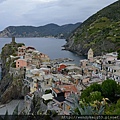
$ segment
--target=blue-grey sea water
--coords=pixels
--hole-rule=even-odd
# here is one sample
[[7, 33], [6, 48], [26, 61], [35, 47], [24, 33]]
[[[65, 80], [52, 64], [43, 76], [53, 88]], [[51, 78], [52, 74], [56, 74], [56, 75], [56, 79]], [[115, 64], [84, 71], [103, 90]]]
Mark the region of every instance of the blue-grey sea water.
[[[69, 51], [62, 50], [62, 46], [65, 45], [66, 42], [65, 39], [48, 38], [47, 38], [16, 38], [16, 42], [25, 43], [26, 46], [32, 46], [36, 48], [37, 50], [46, 54], [51, 58], [49, 59], [64, 58], [69, 58], [74, 59], [74, 63], [78, 65], [79, 65], [79, 62], [80, 60], [85, 58], [85, 56], [79, 56], [76, 54]], [[2, 48], [6, 43], [10, 43], [12, 40], [12, 38], [0, 38], [0, 53], [2, 49]]]

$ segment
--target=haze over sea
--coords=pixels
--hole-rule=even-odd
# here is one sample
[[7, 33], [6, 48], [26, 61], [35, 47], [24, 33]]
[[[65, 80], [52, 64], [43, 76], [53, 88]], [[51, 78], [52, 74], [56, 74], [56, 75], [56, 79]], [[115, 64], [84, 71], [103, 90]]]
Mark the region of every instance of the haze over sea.
[[[62, 51], [62, 46], [66, 43], [65, 39], [48, 38], [47, 38], [15, 38], [16, 42], [19, 43], [23, 43], [27, 46], [31, 46], [36, 48], [36, 50], [37, 50], [48, 55], [51, 58], [49, 59], [64, 58], [69, 58], [74, 59], [74, 62], [72, 63], [76, 63], [74, 64], [79, 65], [79, 62], [80, 60], [85, 58], [85, 56], [79, 56], [76, 54], [69, 51], [63, 50]], [[12, 38], [0, 38], [0, 52], [2, 51], [2, 47], [7, 43], [10, 43], [12, 40]]]

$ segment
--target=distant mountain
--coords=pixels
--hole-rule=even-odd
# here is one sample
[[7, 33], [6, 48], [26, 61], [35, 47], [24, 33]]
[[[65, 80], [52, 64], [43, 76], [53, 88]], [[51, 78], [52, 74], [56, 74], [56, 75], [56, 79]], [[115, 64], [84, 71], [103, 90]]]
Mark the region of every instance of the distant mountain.
[[67, 39], [67, 43], [65, 46], [66, 49], [77, 53], [81, 55], [86, 55], [88, 50], [91, 48], [93, 49], [95, 55], [100, 55], [103, 53], [115, 51], [120, 51], [120, 0], [106, 7], [99, 11], [95, 14], [90, 17], [86, 20], [73, 32], [70, 35]]
[[68, 24], [60, 26], [56, 24], [50, 23], [52, 24], [48, 24], [43, 26], [36, 27], [32, 26], [10, 26], [4, 29], [4, 30], [0, 32], [0, 37], [13, 37], [11, 36], [18, 37], [52, 37], [65, 38], [74, 30], [82, 23], [70, 24]]

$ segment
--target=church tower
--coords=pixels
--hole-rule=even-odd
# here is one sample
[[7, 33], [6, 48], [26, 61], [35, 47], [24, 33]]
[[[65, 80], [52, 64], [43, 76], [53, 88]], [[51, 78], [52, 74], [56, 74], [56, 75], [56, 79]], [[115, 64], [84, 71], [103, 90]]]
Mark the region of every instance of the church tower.
[[88, 60], [91, 62], [93, 62], [93, 50], [90, 48], [88, 52]]
[[12, 43], [15, 43], [15, 37], [12, 37]]

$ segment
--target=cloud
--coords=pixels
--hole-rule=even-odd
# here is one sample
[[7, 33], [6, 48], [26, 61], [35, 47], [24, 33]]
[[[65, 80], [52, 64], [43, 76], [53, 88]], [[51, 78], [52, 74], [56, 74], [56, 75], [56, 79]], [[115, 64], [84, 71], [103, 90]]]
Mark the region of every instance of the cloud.
[[5, 0], [0, 0], [0, 3], [7, 1]]
[[[34, 22], [38, 24], [46, 23], [51, 22], [55, 22], [59, 24], [64, 24], [70, 22], [74, 22], [74, 23], [78, 21], [84, 21], [88, 17], [99, 10], [100, 9], [101, 9], [107, 5], [115, 1], [113, 0], [111, 0], [111, 2], [107, 0], [102, 2], [99, 1], [101, 0], [92, 0], [89, 2], [90, 0], [64, 0], [64, 3], [63, 0], [58, 0], [56, 1], [52, 1], [48, 4], [38, 4], [33, 10], [28, 13], [26, 13], [25, 12], [24, 17], [26, 16], [27, 17], [27, 21], [31, 23]], [[97, 4], [100, 2], [102, 4]], [[36, 12], [37, 11], [39, 12]]]
[[39, 26], [44, 25], [50, 23], [56, 23], [61, 25], [64, 24], [80, 22], [82, 22], [88, 18], [90, 16], [95, 13], [99, 10], [108, 5], [118, 0], [103, 0], [105, 1], [97, 0], [56, 0], [0, 0], [0, 14], [1, 18], [0, 23], [0, 30], [3, 30], [5, 27], [13, 25], [28, 25]]

